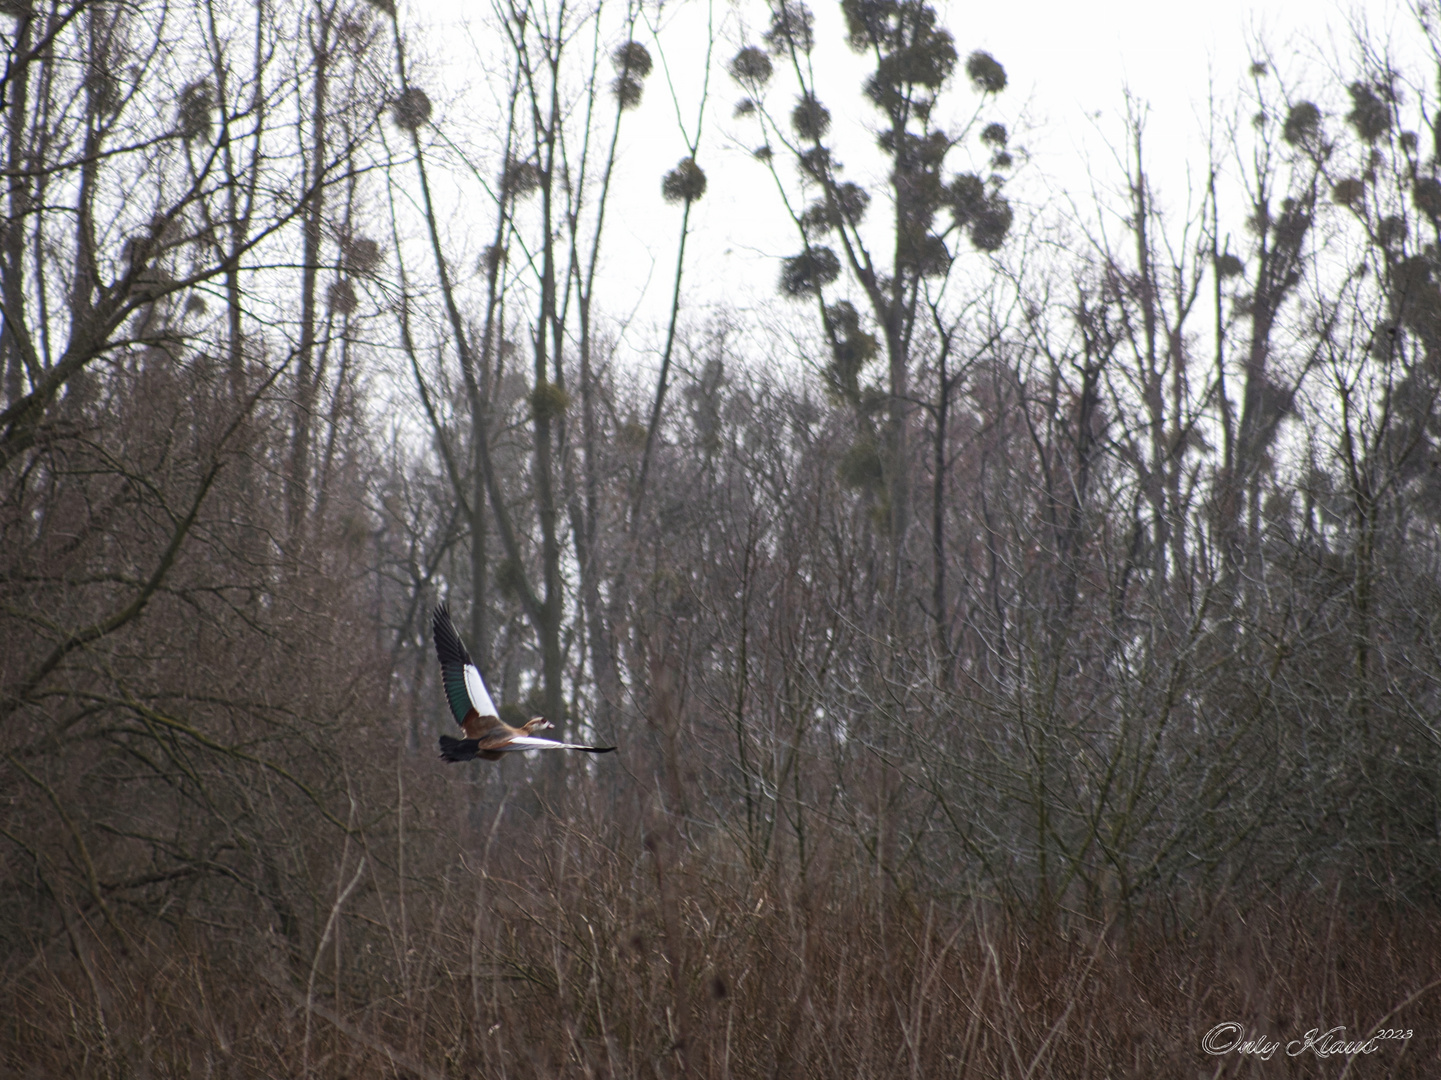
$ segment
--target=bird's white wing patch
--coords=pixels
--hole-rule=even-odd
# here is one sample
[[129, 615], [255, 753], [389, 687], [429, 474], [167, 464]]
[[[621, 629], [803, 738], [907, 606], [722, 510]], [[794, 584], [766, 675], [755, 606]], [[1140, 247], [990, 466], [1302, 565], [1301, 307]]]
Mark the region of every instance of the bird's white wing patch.
[[488, 692], [478, 669], [473, 664], [469, 664], [464, 667], [464, 676], [466, 688], [472, 704], [480, 716], [498, 717], [498, 712]]
[[566, 744], [558, 741], [534, 736], [520, 735], [512, 738], [502, 747], [497, 748], [505, 750], [569, 749], [577, 748], [570, 744]]

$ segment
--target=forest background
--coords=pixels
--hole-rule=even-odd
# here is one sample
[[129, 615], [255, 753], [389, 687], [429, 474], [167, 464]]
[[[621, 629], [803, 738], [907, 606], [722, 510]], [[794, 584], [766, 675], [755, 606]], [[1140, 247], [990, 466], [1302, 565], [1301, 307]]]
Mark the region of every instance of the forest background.
[[[1264, 1067], [1283, 1075], [1434, 1076], [1438, 1060], [1441, 872], [1441, 31], [1422, 3], [1384, 37], [1357, 20], [1348, 40], [1279, 62], [1257, 41], [1249, 68], [1195, 93], [1212, 103], [1184, 198], [1157, 192], [1144, 103], [1117, 93], [1118, 137], [1078, 191], [1046, 190], [1002, 60], [966, 42], [961, 14], [914, 0], [849, 0], [821, 15], [792, 0], [668, 37], [671, 7], [499, 0], [473, 22], [490, 51], [459, 102], [392, 0], [5, 2], [0, 295], [0, 1063], [13, 1076], [1232, 1076], [1251, 1067], [1240, 1054], [1207, 1056], [1201, 1039], [1224, 1021], [1283, 1042], [1341, 1025], [1354, 1039], [1410, 1030], [1367, 1056], [1278, 1055]], [[427, 621], [444, 597], [509, 720], [543, 713], [565, 734], [620, 746], [615, 755], [443, 766], [433, 747], [448, 726]], [[690, 281], [726, 281], [700, 236], [724, 140], [770, 185], [775, 251], [735, 287], [745, 304], [690, 306]], [[634, 172], [626, 125], [669, 101], [677, 153], [662, 176]], [[645, 265], [607, 253], [647, 202], [670, 245]], [[663, 284], [642, 318], [620, 301], [640, 273]]]

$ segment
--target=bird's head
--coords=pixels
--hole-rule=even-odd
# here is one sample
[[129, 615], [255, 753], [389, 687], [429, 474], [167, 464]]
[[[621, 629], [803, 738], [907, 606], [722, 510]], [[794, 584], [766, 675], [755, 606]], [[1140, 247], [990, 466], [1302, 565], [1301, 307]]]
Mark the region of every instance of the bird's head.
[[527, 734], [531, 734], [535, 732], [552, 729], [554, 725], [543, 717], [536, 716], [532, 718], [525, 724], [523, 729]]

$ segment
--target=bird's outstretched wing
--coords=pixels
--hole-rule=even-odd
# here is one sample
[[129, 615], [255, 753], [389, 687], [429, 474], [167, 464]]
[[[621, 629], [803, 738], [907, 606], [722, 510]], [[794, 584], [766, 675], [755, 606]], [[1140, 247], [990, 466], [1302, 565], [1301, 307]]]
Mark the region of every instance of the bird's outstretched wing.
[[517, 735], [506, 740], [505, 745], [496, 748], [507, 751], [567, 749], [593, 753], [607, 753], [616, 750], [615, 746], [603, 747], [566, 743], [530, 735]]
[[479, 672], [461, 641], [451, 618], [447, 603], [441, 603], [434, 611], [432, 620], [433, 636], [442, 673], [442, 680], [448, 702], [455, 720], [472, 738], [477, 735], [470, 728], [484, 729], [499, 721], [498, 713]]

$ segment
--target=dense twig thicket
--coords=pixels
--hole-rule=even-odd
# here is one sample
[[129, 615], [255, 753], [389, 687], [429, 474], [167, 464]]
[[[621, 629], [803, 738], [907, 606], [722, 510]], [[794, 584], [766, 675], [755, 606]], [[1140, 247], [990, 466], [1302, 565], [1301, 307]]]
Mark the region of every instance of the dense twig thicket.
[[[492, 139], [475, 151], [412, 59], [390, 2], [272, 5], [213, 0], [4, 4], [3, 223], [0, 227], [0, 1069], [23, 1076], [955, 1076], [1238, 1075], [1244, 1055], [1207, 1056], [1205, 1032], [1229, 1020], [1284, 1046], [1266, 1066], [1286, 1075], [1435, 1075], [1441, 942], [1441, 127], [1432, 80], [1358, 40], [1345, 75], [1313, 73], [1309, 99], [1259, 55], [1231, 126], [1217, 113], [1204, 197], [1188, 218], [1167, 215], [1151, 180], [1142, 111], [1129, 112], [1114, 204], [1066, 221], [1021, 205], [1023, 152], [989, 111], [1008, 81], [997, 58], [964, 50], [919, 0], [844, 0], [848, 44], [875, 64], [857, 102], [828, 99], [813, 12], [784, 0], [726, 65], [801, 248], [778, 263], [774, 322], [688, 319], [686, 239], [705, 209], [707, 143], [686, 123], [672, 172], [646, 180], [677, 232], [655, 378], [635, 378], [603, 300], [607, 206], [623, 177], [626, 123], [658, 73], [715, 68], [712, 48], [658, 38], [648, 7], [495, 5]], [[425, 627], [438, 598], [448, 596], [508, 718], [537, 713], [623, 748], [606, 759], [441, 766], [432, 747], [447, 720]], [[1351, 1039], [1410, 1029], [1367, 1056], [1286, 1054], [1287, 1042], [1341, 1025]], [[874, 179], [847, 180], [829, 138], [864, 121], [881, 135]], [[485, 235], [456, 236], [443, 207], [458, 191]], [[1441, 58], [1441, 40], [1422, 18], [1414, 38]]]

